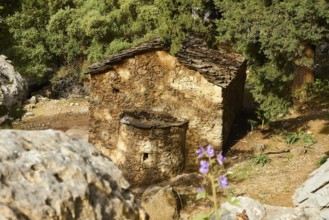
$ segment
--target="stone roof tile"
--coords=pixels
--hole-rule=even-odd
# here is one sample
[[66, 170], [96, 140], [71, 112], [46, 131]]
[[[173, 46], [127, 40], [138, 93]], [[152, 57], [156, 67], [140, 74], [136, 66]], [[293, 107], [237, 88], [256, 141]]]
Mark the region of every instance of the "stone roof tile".
[[[239, 54], [221, 49], [214, 50], [209, 48], [202, 39], [189, 37], [182, 45], [181, 49], [175, 56], [181, 64], [185, 65], [188, 68], [200, 72], [210, 82], [222, 87], [227, 87], [234, 78], [245, 61], [243, 56]], [[91, 65], [86, 73], [89, 74], [98, 74], [103, 73], [111, 69], [114, 65], [124, 61], [125, 59], [133, 57], [137, 55], [152, 51], [161, 50], [169, 51], [168, 49], [160, 38], [156, 38], [116, 54], [111, 55], [107, 58]]]

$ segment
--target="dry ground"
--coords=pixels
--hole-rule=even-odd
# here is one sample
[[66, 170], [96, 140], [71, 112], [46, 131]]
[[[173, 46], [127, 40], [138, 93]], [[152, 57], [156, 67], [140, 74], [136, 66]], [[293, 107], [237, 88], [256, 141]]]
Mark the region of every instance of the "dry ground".
[[[275, 124], [271, 129], [263, 130], [258, 128], [250, 132], [250, 126], [246, 121], [246, 117], [244, 116], [236, 122], [230, 144], [230, 149], [227, 154], [228, 159], [227, 164], [231, 188], [238, 195], [244, 195], [261, 201], [261, 202], [273, 205], [293, 206], [291, 197], [296, 189], [306, 180], [310, 172], [317, 168], [317, 162], [329, 153], [329, 103], [314, 103], [303, 105], [288, 118]], [[88, 128], [88, 101], [85, 99], [73, 99], [69, 100], [51, 100], [38, 102], [33, 110], [34, 116], [24, 116], [21, 121], [16, 121], [13, 125], [14, 128], [19, 129], [36, 130], [45, 129], [56, 129], [64, 131], [74, 128], [82, 132], [86, 132]], [[312, 136], [316, 142], [315, 144], [309, 144], [299, 141], [291, 145], [287, 144], [284, 138], [290, 132], [301, 132], [301, 131]], [[257, 156], [261, 148], [268, 154], [267, 157], [270, 161], [263, 165], [255, 163], [254, 157]]]
[[[287, 118], [277, 123], [269, 130], [265, 130], [257, 129], [252, 132], [245, 132], [249, 129], [240, 129], [240, 138], [235, 138], [231, 148], [228, 153], [229, 163], [229, 171], [231, 179], [231, 186], [236, 189], [236, 193], [245, 195], [271, 205], [293, 206], [291, 198], [297, 188], [307, 179], [309, 174], [319, 166], [319, 161], [329, 155], [329, 102], [321, 103], [313, 102], [311, 103], [302, 105]], [[293, 144], [287, 144], [286, 137], [291, 137], [292, 133], [297, 133], [304, 137], [312, 137], [316, 143], [305, 143], [302, 139]], [[260, 148], [264, 148], [263, 150], [270, 162], [263, 164], [255, 164], [255, 160], [259, 159]], [[235, 126], [240, 126], [238, 122]], [[238, 133], [235, 137], [239, 137]]]
[[[39, 130], [52, 129], [64, 131], [69, 131], [73, 130], [80, 131], [81, 134], [77, 134], [77, 138], [85, 135], [88, 130], [89, 112], [89, 105], [87, 100], [82, 98], [75, 99], [71, 99], [51, 100], [41, 101], [37, 103], [35, 107], [30, 111], [35, 115], [31, 116], [24, 116], [21, 121], [16, 121], [12, 124], [14, 129], [32, 130]], [[87, 139], [87, 137], [84, 138]]]

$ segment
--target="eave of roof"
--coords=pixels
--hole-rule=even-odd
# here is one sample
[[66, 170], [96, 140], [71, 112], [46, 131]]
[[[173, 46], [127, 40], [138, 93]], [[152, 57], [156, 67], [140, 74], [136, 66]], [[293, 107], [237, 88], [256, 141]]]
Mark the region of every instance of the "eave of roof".
[[111, 55], [107, 58], [91, 65], [88, 68], [88, 72], [87, 70], [86, 74], [96, 74], [103, 73], [109, 70], [113, 67], [113, 65], [117, 64], [125, 60], [125, 59], [133, 57], [137, 55], [152, 51], [161, 50], [165, 49], [164, 48], [164, 43], [159, 39], [161, 38], [155, 38], [151, 40], [134, 47], [124, 50], [116, 54]]

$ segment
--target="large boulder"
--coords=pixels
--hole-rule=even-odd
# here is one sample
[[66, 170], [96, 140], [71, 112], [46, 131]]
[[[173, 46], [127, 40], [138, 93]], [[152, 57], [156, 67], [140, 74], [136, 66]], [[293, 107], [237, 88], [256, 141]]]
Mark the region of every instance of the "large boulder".
[[309, 179], [300, 187], [296, 191], [293, 197], [293, 201], [296, 206], [306, 209], [311, 210], [317, 213], [324, 219], [329, 219], [329, 160], [317, 169], [311, 173]]
[[14, 68], [11, 64], [11, 61], [7, 60], [7, 57], [3, 55], [0, 55], [0, 106], [4, 107], [9, 108], [14, 105], [18, 104], [22, 104], [27, 95], [27, 93], [28, 87], [26, 82], [21, 76], [18, 72], [16, 72]]
[[136, 202], [134, 197], [129, 190], [129, 184], [123, 177], [121, 172], [111, 160], [101, 155], [99, 151], [86, 142], [71, 138], [61, 132], [51, 130], [39, 131], [0, 130], [0, 214], [0, 219], [40, 220], [55, 219], [79, 219], [83, 220], [120, 219], [145, 219], [145, 213]]

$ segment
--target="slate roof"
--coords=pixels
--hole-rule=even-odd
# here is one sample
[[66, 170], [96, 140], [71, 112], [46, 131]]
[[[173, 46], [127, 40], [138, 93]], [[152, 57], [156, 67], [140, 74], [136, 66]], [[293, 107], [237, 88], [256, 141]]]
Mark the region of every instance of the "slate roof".
[[[224, 88], [228, 86], [235, 77], [242, 65], [244, 65], [245, 61], [242, 55], [221, 49], [215, 50], [209, 48], [201, 39], [189, 37], [183, 44], [181, 49], [175, 56], [181, 64], [204, 75], [204, 76], [208, 81]], [[107, 58], [90, 66], [85, 74], [98, 74], [107, 72], [115, 65], [120, 63], [127, 59], [146, 52], [162, 50], [168, 51], [163, 42], [158, 38], [156, 38], [116, 54], [111, 55]]]

